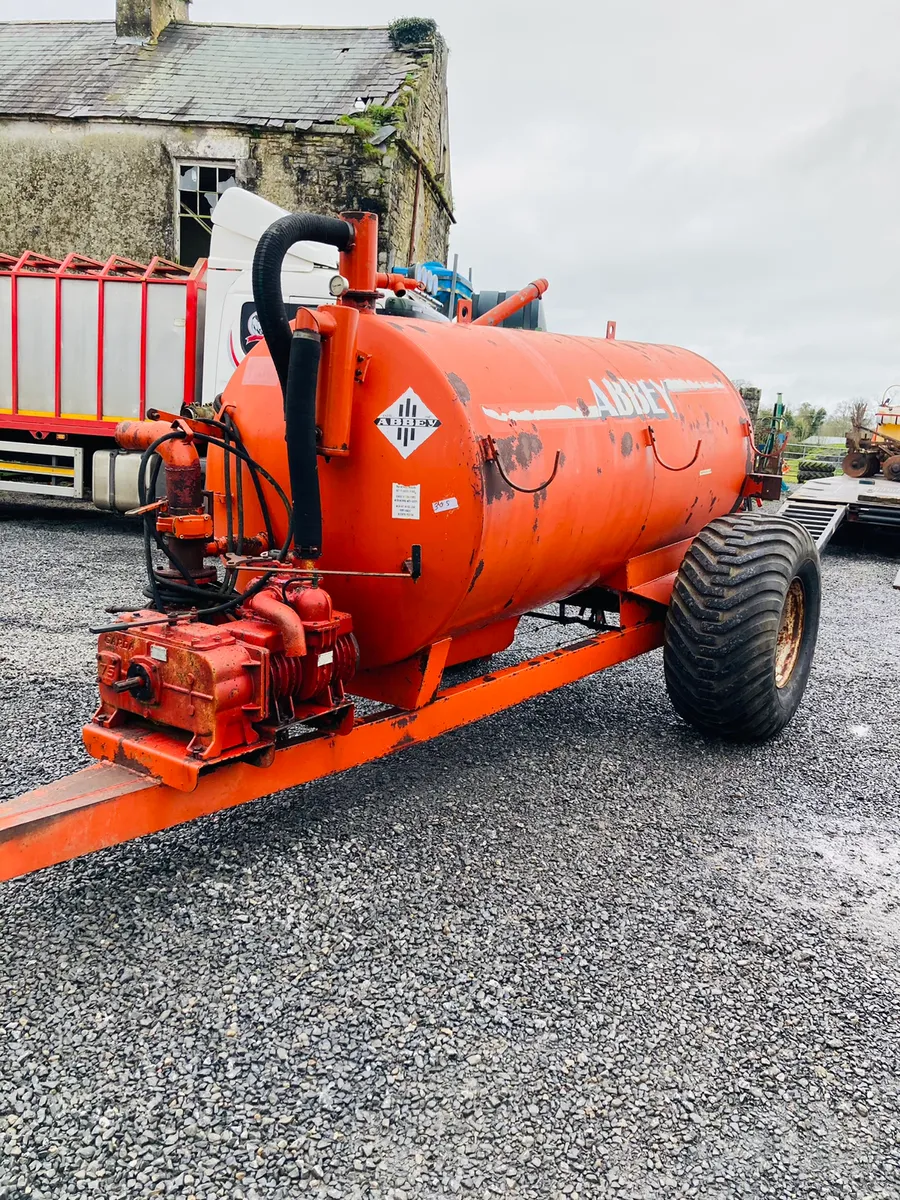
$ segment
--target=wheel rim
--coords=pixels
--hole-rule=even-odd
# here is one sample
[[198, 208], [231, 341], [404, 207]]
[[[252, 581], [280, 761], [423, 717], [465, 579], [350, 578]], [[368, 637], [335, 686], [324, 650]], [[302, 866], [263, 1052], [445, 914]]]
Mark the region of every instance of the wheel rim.
[[844, 474], [853, 478], [860, 478], [865, 477], [869, 466], [869, 459], [867, 455], [856, 452], [852, 452], [843, 458], [842, 469]]
[[777, 688], [782, 689], [789, 683], [797, 663], [802, 642], [805, 622], [805, 593], [800, 578], [794, 578], [791, 583], [784, 604], [776, 646], [775, 665], [775, 680]]

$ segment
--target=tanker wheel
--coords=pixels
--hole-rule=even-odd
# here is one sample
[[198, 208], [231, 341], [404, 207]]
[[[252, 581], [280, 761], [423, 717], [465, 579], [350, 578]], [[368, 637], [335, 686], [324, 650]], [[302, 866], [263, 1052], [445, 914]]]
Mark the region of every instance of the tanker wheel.
[[892, 482], [900, 482], [900, 454], [894, 454], [886, 459], [882, 464], [881, 469], [885, 478]]
[[877, 471], [877, 458], [862, 451], [852, 451], [845, 456], [841, 464], [842, 471], [846, 476], [854, 478], [864, 478], [874, 473], [872, 469], [873, 462]]
[[774, 736], [788, 724], [798, 708], [809, 675], [819, 623], [821, 589], [818, 552], [808, 532], [795, 522], [773, 515], [741, 514], [720, 518], [707, 525], [695, 539], [677, 574], [666, 622], [664, 664], [667, 689], [677, 713], [704, 733], [734, 741], [757, 742]]

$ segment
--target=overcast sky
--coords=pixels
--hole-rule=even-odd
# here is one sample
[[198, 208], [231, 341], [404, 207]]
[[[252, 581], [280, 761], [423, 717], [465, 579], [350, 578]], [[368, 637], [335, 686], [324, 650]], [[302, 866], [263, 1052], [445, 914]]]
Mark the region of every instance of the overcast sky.
[[[453, 190], [457, 221], [451, 245], [482, 287], [516, 287], [541, 274], [549, 277], [548, 317], [556, 331], [603, 334], [607, 318], [617, 319], [620, 338], [682, 344], [703, 353], [732, 376], [761, 384], [770, 398], [778, 389], [795, 405], [807, 400], [831, 406], [854, 394], [875, 395], [900, 379], [900, 7], [898, 0], [559, 0], [551, 5], [520, 0], [346, 0], [332, 7], [295, 0], [194, 0], [194, 20], [305, 24], [380, 24], [404, 15], [434, 15], [451, 48], [450, 97]], [[2, 19], [110, 18], [115, 0], [0, 0]]]

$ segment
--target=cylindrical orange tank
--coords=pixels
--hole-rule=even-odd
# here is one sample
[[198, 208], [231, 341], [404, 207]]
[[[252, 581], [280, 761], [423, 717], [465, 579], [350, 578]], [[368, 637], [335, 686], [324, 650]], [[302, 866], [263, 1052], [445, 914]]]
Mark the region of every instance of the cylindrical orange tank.
[[[737, 507], [753, 451], [741, 396], [718, 369], [694, 353], [669, 347], [362, 314], [358, 325], [359, 381], [354, 386], [349, 455], [320, 461], [325, 552], [318, 566], [328, 570], [398, 572], [415, 542], [423, 548], [420, 580], [330, 576], [325, 583], [337, 608], [352, 614], [363, 669], [401, 661], [441, 638], [462, 636], [494, 623], [511, 630], [511, 618], [601, 581], [634, 556], [683, 540]], [[261, 344], [240, 365], [224, 396], [249, 450], [288, 489], [282, 394], [268, 351]], [[245, 531], [248, 536], [263, 529], [253, 490], [244, 480]], [[210, 448], [207, 475], [212, 491], [222, 492], [222, 454]], [[268, 488], [279, 541], [288, 529], [283, 507]], [[216, 535], [226, 532], [221, 500], [216, 505]], [[492, 438], [499, 463], [486, 460], [486, 438]]]

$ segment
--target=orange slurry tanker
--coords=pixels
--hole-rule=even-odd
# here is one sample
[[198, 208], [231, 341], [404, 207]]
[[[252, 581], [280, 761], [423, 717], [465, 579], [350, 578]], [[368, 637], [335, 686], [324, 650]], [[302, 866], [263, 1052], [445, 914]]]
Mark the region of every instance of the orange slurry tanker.
[[[790, 521], [747, 511], [781, 489], [778, 464], [759, 457], [741, 396], [719, 370], [694, 353], [669, 347], [586, 338], [499, 328], [500, 319], [547, 288], [541, 280], [478, 321], [433, 321], [374, 311], [379, 288], [402, 294], [411, 281], [377, 272], [377, 219], [369, 213], [347, 213], [342, 219], [297, 215], [277, 220], [259, 242], [253, 268], [254, 295], [266, 342], [249, 353], [206, 420], [163, 413], [118, 427], [120, 446], [141, 452], [148, 602], [97, 630], [99, 705], [83, 736], [96, 765], [0, 806], [0, 879], [12, 877], [377, 759], [662, 646], [666, 683], [677, 713], [710, 736], [760, 741], [782, 730], [800, 703], [815, 646], [820, 600], [818, 558], [809, 534]], [[282, 262], [293, 243], [312, 240], [338, 247], [345, 290], [336, 305], [286, 316], [281, 289]], [[442, 687], [446, 667], [480, 660], [512, 646], [519, 623], [539, 608], [544, 618], [585, 625], [587, 636], [547, 653]], [[358, 715], [355, 698], [381, 702]]]

